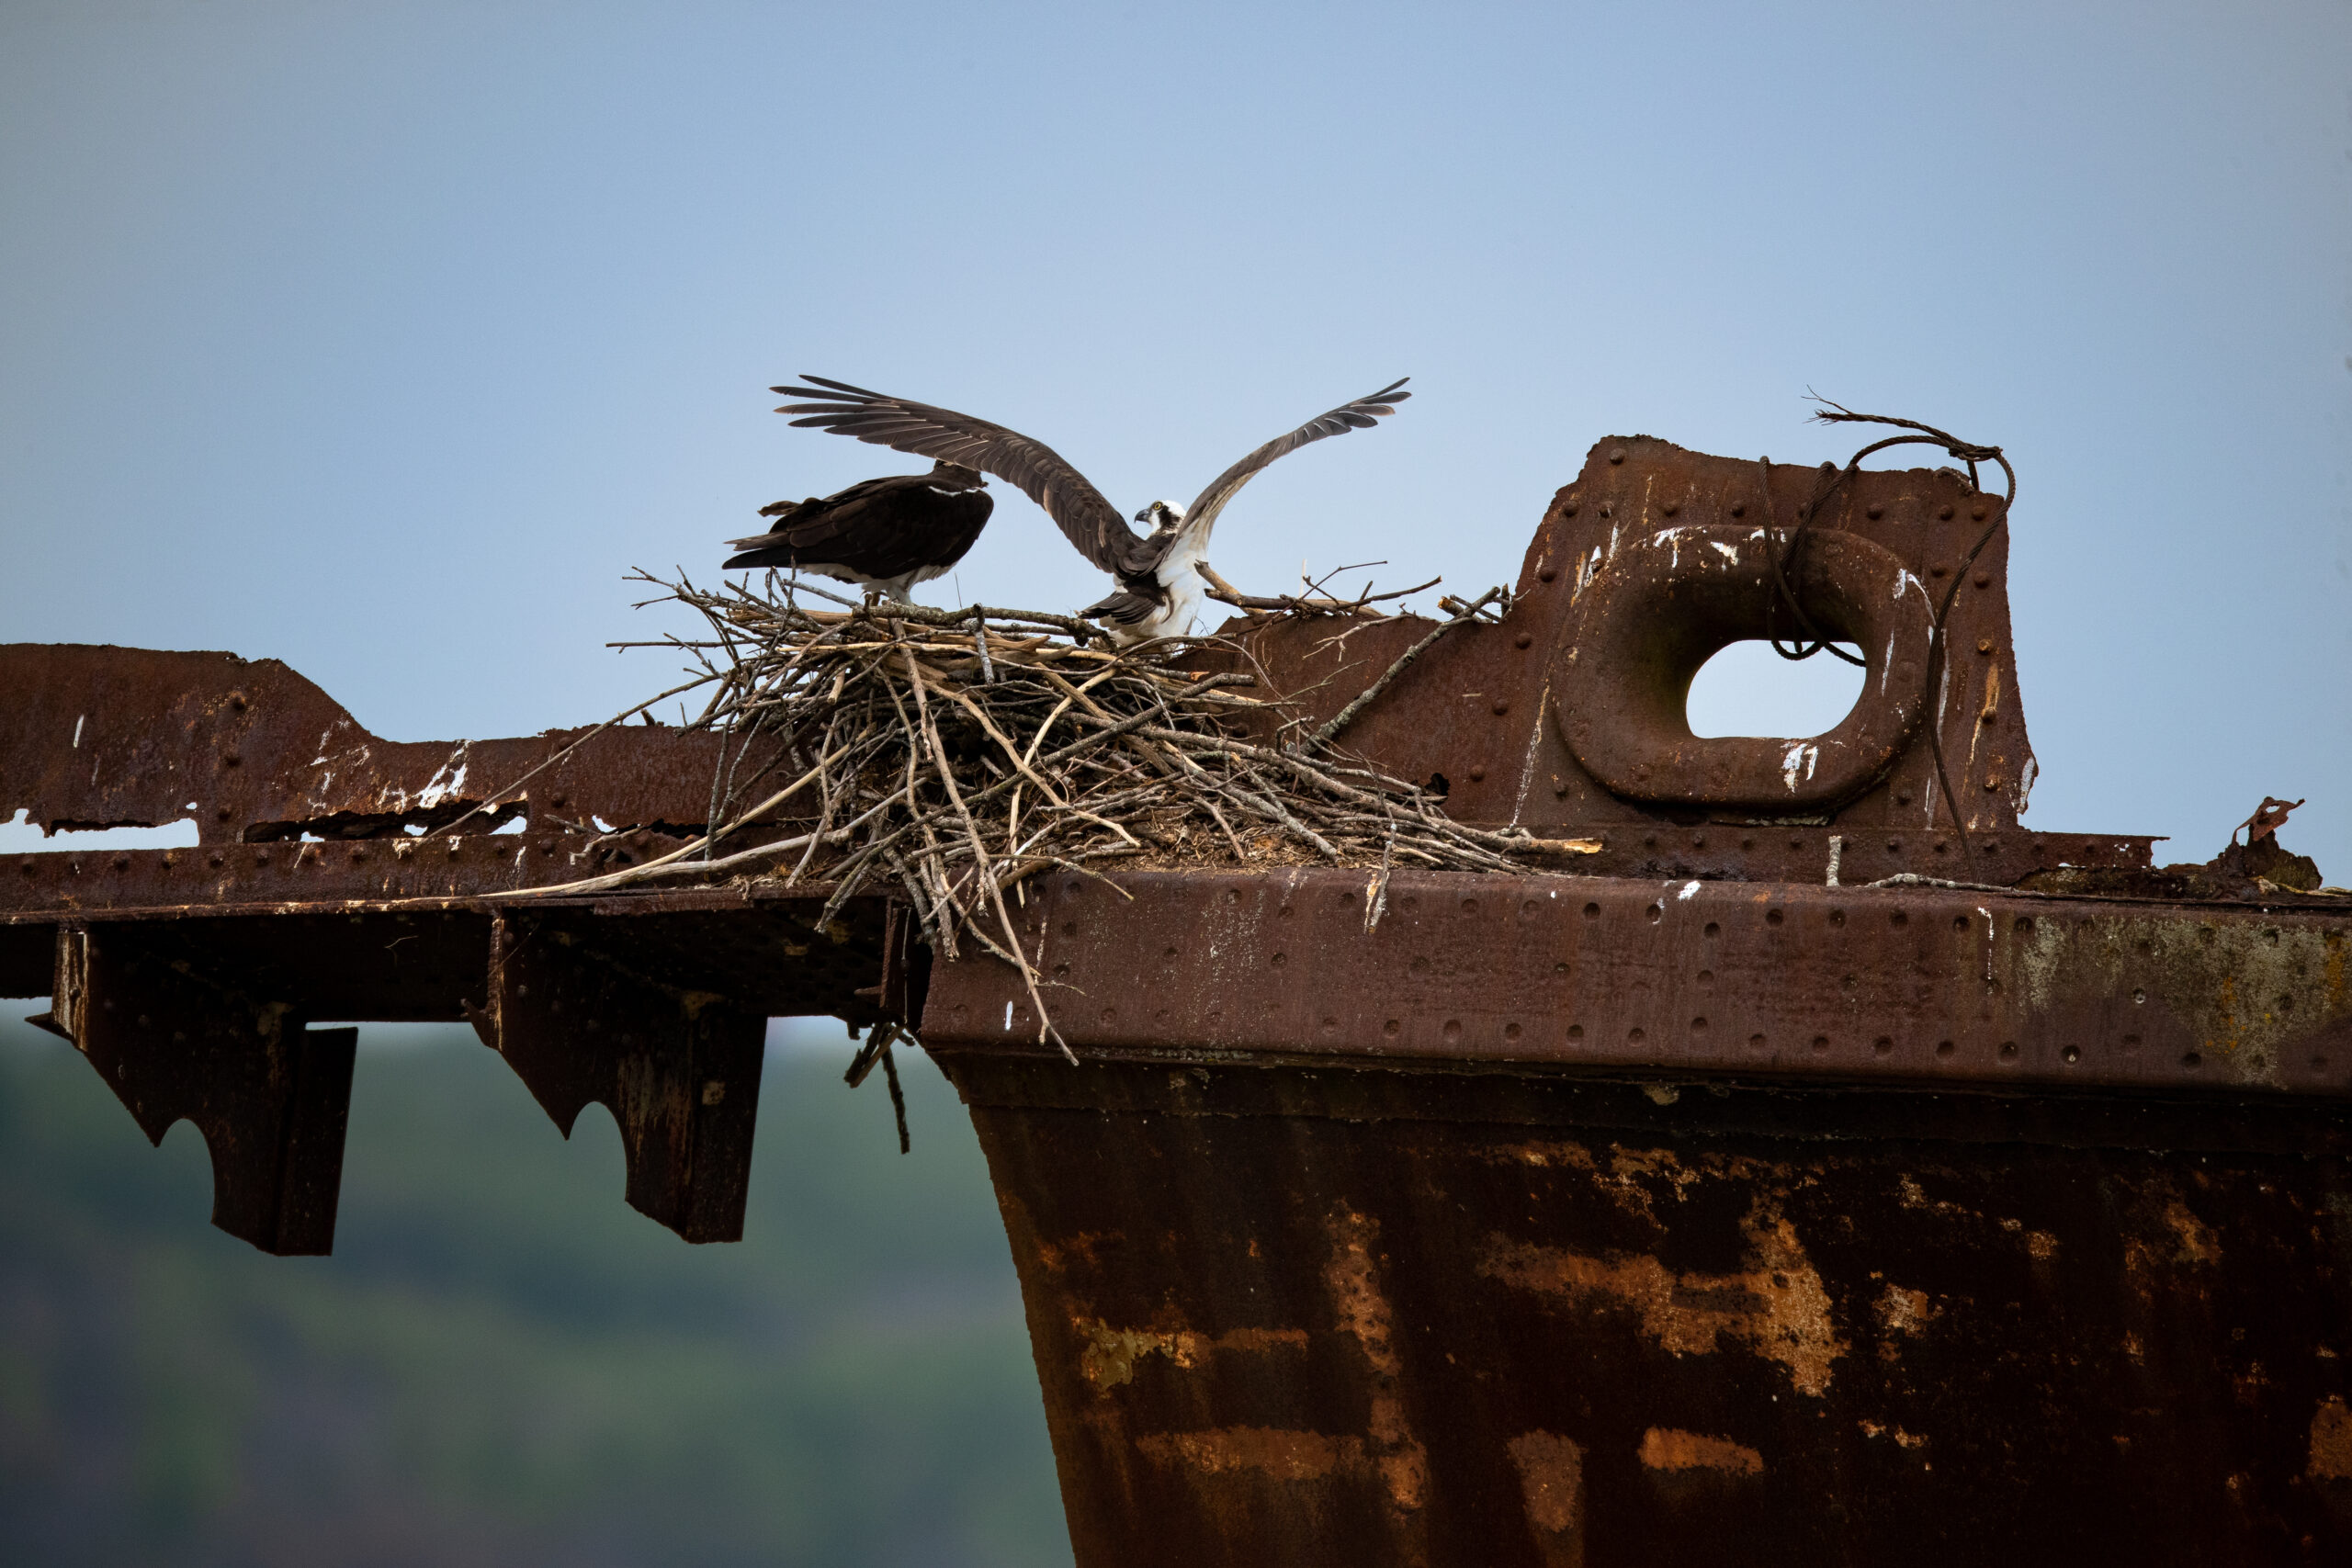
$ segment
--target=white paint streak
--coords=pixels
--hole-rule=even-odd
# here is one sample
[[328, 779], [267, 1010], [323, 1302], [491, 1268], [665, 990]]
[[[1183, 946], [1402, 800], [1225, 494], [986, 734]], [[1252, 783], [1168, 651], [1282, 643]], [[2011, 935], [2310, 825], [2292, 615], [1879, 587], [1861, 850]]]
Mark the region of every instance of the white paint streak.
[[1007, 1032], [1011, 1032], [1013, 1009], [1013, 1003], [1009, 999], [1005, 1005], [1002, 1030]]
[[1688, 882], [1679, 892], [1677, 896], [1679, 901], [1686, 901], [1691, 898], [1700, 891], [1702, 885], [1700, 880], [1694, 879]]
[[1720, 553], [1733, 565], [1738, 565], [1739, 555], [1736, 547], [1720, 541], [1709, 541], [1712, 547]]
[[78, 749], [86, 716], [78, 716], [74, 728], [72, 744], [73, 749]]
[[419, 809], [431, 810], [444, 800], [455, 796], [463, 787], [469, 768], [464, 761], [465, 746], [462, 742], [448, 762], [445, 762], [417, 795], [417, 806]]
[[1533, 779], [1533, 764], [1544, 732], [1546, 717], [1550, 711], [1550, 684], [1547, 678], [1531, 724], [1528, 741], [1522, 759], [1519, 786], [1510, 824], [1516, 826], [1521, 823], [1524, 810], [1524, 805]]

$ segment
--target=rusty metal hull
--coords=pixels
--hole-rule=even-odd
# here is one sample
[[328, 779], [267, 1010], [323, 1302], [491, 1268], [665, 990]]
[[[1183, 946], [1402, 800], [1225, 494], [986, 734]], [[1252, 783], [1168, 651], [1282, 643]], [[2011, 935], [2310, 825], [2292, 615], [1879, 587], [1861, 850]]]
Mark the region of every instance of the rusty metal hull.
[[1080, 1068], [1042, 1053], [1019, 981], [993, 962], [941, 965], [926, 1003], [924, 1039], [971, 1106], [1006, 1214], [1080, 1562], [1543, 1563], [2083, 1561], [2124, 1549], [2157, 1562], [2326, 1560], [2352, 1550], [2352, 996], [2341, 917], [1961, 890], [1427, 874], [1392, 878], [1382, 919], [1367, 931], [1363, 873], [1306, 871], [1260, 876], [1172, 874], [1033, 883], [1026, 930]]
[[2352, 1551], [2352, 1196], [2342, 1118], [2281, 1103], [2174, 1105], [1713, 1082], [1676, 1093], [1564, 1071], [1126, 1061], [1069, 1067], [999, 1047], [939, 1050], [982, 1135], [1012, 1242], [1080, 1564], [1350, 1563], [1612, 1564], [2343, 1562]]

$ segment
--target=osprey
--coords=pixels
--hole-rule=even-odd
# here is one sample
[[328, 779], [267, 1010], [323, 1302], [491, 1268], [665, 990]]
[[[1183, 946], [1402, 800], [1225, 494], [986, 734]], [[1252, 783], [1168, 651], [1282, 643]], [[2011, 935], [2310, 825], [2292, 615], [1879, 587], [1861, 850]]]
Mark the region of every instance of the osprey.
[[792, 422], [995, 475], [1019, 487], [1043, 508], [1086, 558], [1115, 579], [1116, 591], [1080, 614], [1102, 622], [1118, 644], [1189, 633], [1208, 585], [1207, 546], [1216, 517], [1250, 479], [1278, 458], [1309, 443], [1353, 429], [1369, 428], [1411, 394], [1402, 391], [1408, 378], [1329, 412], [1250, 453], [1214, 480], [1186, 510], [1166, 501], [1154, 502], [1135, 516], [1149, 532], [1138, 536], [1094, 486], [1049, 447], [1008, 429], [959, 412], [889, 396], [816, 376], [804, 374], [805, 386], [777, 386], [773, 391], [810, 400], [786, 404], [776, 412], [802, 415]]
[[775, 519], [769, 533], [729, 542], [736, 554], [725, 562], [725, 569], [775, 567], [817, 572], [906, 604], [912, 585], [939, 577], [960, 560], [977, 540], [993, 509], [981, 472], [942, 459], [928, 473], [869, 479], [828, 497], [777, 502], [762, 509], [760, 515]]

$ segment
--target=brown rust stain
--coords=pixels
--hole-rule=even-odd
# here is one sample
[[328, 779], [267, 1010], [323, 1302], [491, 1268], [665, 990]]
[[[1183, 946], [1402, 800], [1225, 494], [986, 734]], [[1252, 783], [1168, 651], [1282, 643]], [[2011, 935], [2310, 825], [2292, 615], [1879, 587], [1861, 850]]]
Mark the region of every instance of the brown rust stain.
[[2167, 1196], [2163, 1208], [2155, 1213], [2156, 1226], [2133, 1233], [2125, 1238], [2126, 1269], [2137, 1274], [2157, 1266], [2190, 1267], [2218, 1265], [2223, 1254], [2216, 1233], [2198, 1218], [2177, 1196]]
[[1035, 1243], [1035, 1255], [1041, 1267], [1057, 1276], [1066, 1271], [1073, 1261], [1082, 1262], [1090, 1268], [1101, 1268], [1097, 1247], [1106, 1241], [1114, 1246], [1125, 1240], [1121, 1233], [1079, 1232], [1051, 1242], [1040, 1238]]
[[1523, 1432], [1509, 1441], [1508, 1450], [1520, 1481], [1530, 1529], [1544, 1568], [1583, 1568], [1583, 1450], [1574, 1440], [1544, 1430]]
[[1874, 1311], [1883, 1328], [1889, 1334], [1915, 1334], [1939, 1314], [1941, 1310], [1928, 1293], [1889, 1283], [1874, 1305]]
[[1239, 1427], [1142, 1436], [1136, 1438], [1134, 1446], [1149, 1460], [1212, 1475], [1248, 1472], [1287, 1483], [1313, 1482], [1363, 1473], [1366, 1468], [1363, 1439], [1351, 1436], [1266, 1427]]
[[1795, 1391], [1818, 1398], [1830, 1385], [1833, 1361], [1849, 1348], [1832, 1320], [1828, 1295], [1791, 1223], [1767, 1201], [1758, 1199], [1741, 1227], [1749, 1245], [1748, 1268], [1730, 1274], [1676, 1273], [1649, 1255], [1594, 1257], [1496, 1236], [1477, 1261], [1478, 1273], [1521, 1289], [1569, 1298], [1614, 1300], [1638, 1312], [1644, 1332], [1674, 1355], [1712, 1354], [1730, 1340], [1783, 1366]]
[[1191, 1370], [1216, 1352], [1258, 1353], [1280, 1349], [1304, 1350], [1309, 1340], [1305, 1329], [1246, 1327], [1210, 1337], [1186, 1329], [1167, 1330], [1118, 1328], [1101, 1319], [1073, 1318], [1073, 1325], [1083, 1343], [1080, 1355], [1080, 1373], [1102, 1393], [1132, 1381], [1136, 1362], [1154, 1354], [1163, 1356], [1177, 1367]]
[[2311, 1425], [2308, 1472], [2316, 1478], [2335, 1481], [2352, 1480], [2352, 1410], [2340, 1396], [2329, 1396], [2318, 1404]]
[[1858, 1421], [1858, 1428], [1868, 1438], [1889, 1437], [1900, 1447], [1906, 1450], [1923, 1447], [1927, 1441], [1926, 1438], [1907, 1431], [1899, 1427], [1891, 1427], [1865, 1418]]
[[1759, 1451], [1727, 1438], [1656, 1427], [1646, 1429], [1637, 1454], [1643, 1466], [1654, 1471], [1707, 1470], [1739, 1476], [1761, 1474], [1765, 1467]]
[[1107, 1394], [1111, 1388], [1132, 1382], [1136, 1361], [1154, 1354], [1164, 1355], [1180, 1367], [1189, 1368], [1194, 1365], [1199, 1337], [1183, 1331], [1170, 1333], [1134, 1329], [1117, 1329], [1099, 1320], [1080, 1320], [1075, 1325], [1084, 1343], [1080, 1355], [1080, 1371], [1100, 1393]]
[[2202, 1264], [2219, 1262], [2222, 1251], [2214, 1233], [2190, 1212], [2184, 1203], [2176, 1201], [2167, 1206], [2164, 1218], [2177, 1238], [2176, 1260], [2184, 1263]]
[[1656, 1200], [1669, 1196], [1676, 1203], [1687, 1201], [1693, 1188], [1708, 1180], [1739, 1180], [1782, 1193], [1811, 1179], [1788, 1166], [1741, 1156], [1707, 1156], [1686, 1157], [1670, 1149], [1609, 1145], [1601, 1151], [1582, 1144], [1554, 1141], [1524, 1141], [1497, 1146], [1482, 1154], [1494, 1163], [1574, 1172], [1590, 1177], [1594, 1187], [1630, 1216], [1659, 1224]]
[[1338, 1328], [1358, 1341], [1369, 1371], [1368, 1443], [1370, 1452], [1393, 1503], [1400, 1509], [1417, 1510], [1424, 1506], [1428, 1487], [1427, 1452], [1407, 1421], [1399, 1384], [1400, 1365], [1393, 1343], [1393, 1314], [1377, 1275], [1377, 1222], [1369, 1215], [1342, 1208], [1328, 1222], [1331, 1250], [1323, 1276]]

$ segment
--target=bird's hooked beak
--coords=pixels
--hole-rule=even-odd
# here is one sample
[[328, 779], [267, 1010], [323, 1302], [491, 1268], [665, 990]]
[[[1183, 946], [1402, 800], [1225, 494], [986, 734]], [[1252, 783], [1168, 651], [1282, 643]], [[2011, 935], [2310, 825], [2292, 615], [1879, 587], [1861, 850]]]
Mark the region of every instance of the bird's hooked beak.
[[1181, 524], [1184, 516], [1184, 509], [1171, 502], [1160, 500], [1153, 502], [1136, 514], [1133, 521], [1149, 527], [1156, 533], [1170, 532]]

